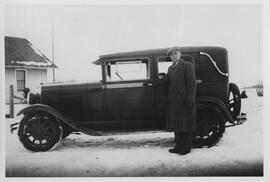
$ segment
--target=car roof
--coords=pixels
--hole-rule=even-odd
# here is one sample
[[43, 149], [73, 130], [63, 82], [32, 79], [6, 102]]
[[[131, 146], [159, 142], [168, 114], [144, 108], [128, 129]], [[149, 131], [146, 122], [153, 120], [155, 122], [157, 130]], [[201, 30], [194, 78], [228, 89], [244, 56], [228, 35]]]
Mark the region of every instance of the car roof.
[[[167, 51], [171, 48], [161, 48], [157, 49], [139, 50], [136, 51], [124, 52], [109, 54], [98, 56], [102, 59], [112, 58], [125, 57], [136, 56], [153, 55], [167, 54]], [[226, 51], [226, 49], [221, 47], [213, 47], [207, 46], [209, 47], [203, 46], [199, 46], [195, 47], [181, 47], [181, 51], [182, 49], [183, 53], [194, 52], [204, 51], [206, 52], [213, 51], [218, 52], [222, 52]]]
[[[103, 60], [110, 59], [119, 58], [134, 57], [139, 56], [158, 55], [166, 55], [168, 50], [172, 47], [168, 47], [170, 48], [163, 48], [153, 49], [141, 50], [126, 52], [115, 53], [111, 54], [101, 55], [99, 57], [100, 59], [93, 61], [94, 64], [98, 64], [99, 65]], [[183, 54], [185, 54], [193, 52], [205, 52], [209, 53], [212, 52], [219, 53], [223, 53], [227, 51], [226, 49], [222, 47], [208, 46], [195, 46], [191, 47], [181, 47]]]

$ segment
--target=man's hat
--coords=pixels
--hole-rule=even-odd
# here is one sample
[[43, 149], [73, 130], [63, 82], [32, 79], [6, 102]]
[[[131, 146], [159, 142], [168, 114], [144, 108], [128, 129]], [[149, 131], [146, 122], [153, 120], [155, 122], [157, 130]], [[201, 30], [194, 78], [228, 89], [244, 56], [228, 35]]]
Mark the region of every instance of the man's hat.
[[179, 47], [174, 47], [170, 48], [167, 52], [167, 55], [170, 55], [173, 51], [177, 51], [181, 52], [181, 48]]

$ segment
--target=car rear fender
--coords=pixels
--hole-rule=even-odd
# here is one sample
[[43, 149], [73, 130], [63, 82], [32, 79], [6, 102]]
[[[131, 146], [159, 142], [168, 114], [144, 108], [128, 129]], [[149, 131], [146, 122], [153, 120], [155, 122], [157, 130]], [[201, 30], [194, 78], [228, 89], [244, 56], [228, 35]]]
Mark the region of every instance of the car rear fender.
[[227, 121], [233, 124], [234, 124], [234, 121], [231, 115], [231, 114], [226, 107], [226, 105], [220, 100], [216, 98], [210, 97], [200, 97], [196, 99], [196, 105], [205, 104], [210, 105], [216, 108], [221, 111], [221, 112], [226, 120]]
[[17, 116], [31, 112], [38, 111], [46, 112], [46, 113], [50, 114], [59, 120], [65, 123], [74, 129], [83, 133], [97, 136], [100, 135], [101, 135], [99, 131], [88, 129], [86, 130], [83, 128], [71, 118], [67, 116], [62, 114], [53, 108], [49, 106], [41, 104], [35, 104], [24, 108], [17, 113]]

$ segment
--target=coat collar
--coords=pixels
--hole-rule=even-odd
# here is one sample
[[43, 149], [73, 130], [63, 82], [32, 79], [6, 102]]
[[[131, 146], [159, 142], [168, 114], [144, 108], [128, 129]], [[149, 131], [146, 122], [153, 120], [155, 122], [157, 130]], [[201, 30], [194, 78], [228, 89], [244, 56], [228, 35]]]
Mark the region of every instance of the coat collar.
[[184, 61], [181, 57], [181, 59], [182, 59], [180, 63], [179, 61], [176, 65], [172, 65], [170, 66], [168, 72], [170, 81], [176, 74], [176, 73], [183, 69]]

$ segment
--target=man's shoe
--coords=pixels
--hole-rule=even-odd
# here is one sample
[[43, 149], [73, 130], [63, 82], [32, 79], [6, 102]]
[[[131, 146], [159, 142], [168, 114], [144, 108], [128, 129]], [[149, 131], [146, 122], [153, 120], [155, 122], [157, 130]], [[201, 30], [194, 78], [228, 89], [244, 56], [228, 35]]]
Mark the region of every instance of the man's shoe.
[[179, 151], [178, 153], [181, 155], [185, 155], [191, 152], [190, 150], [188, 151]]
[[179, 150], [175, 148], [171, 149], [169, 149], [169, 152], [172, 153], [179, 153]]

